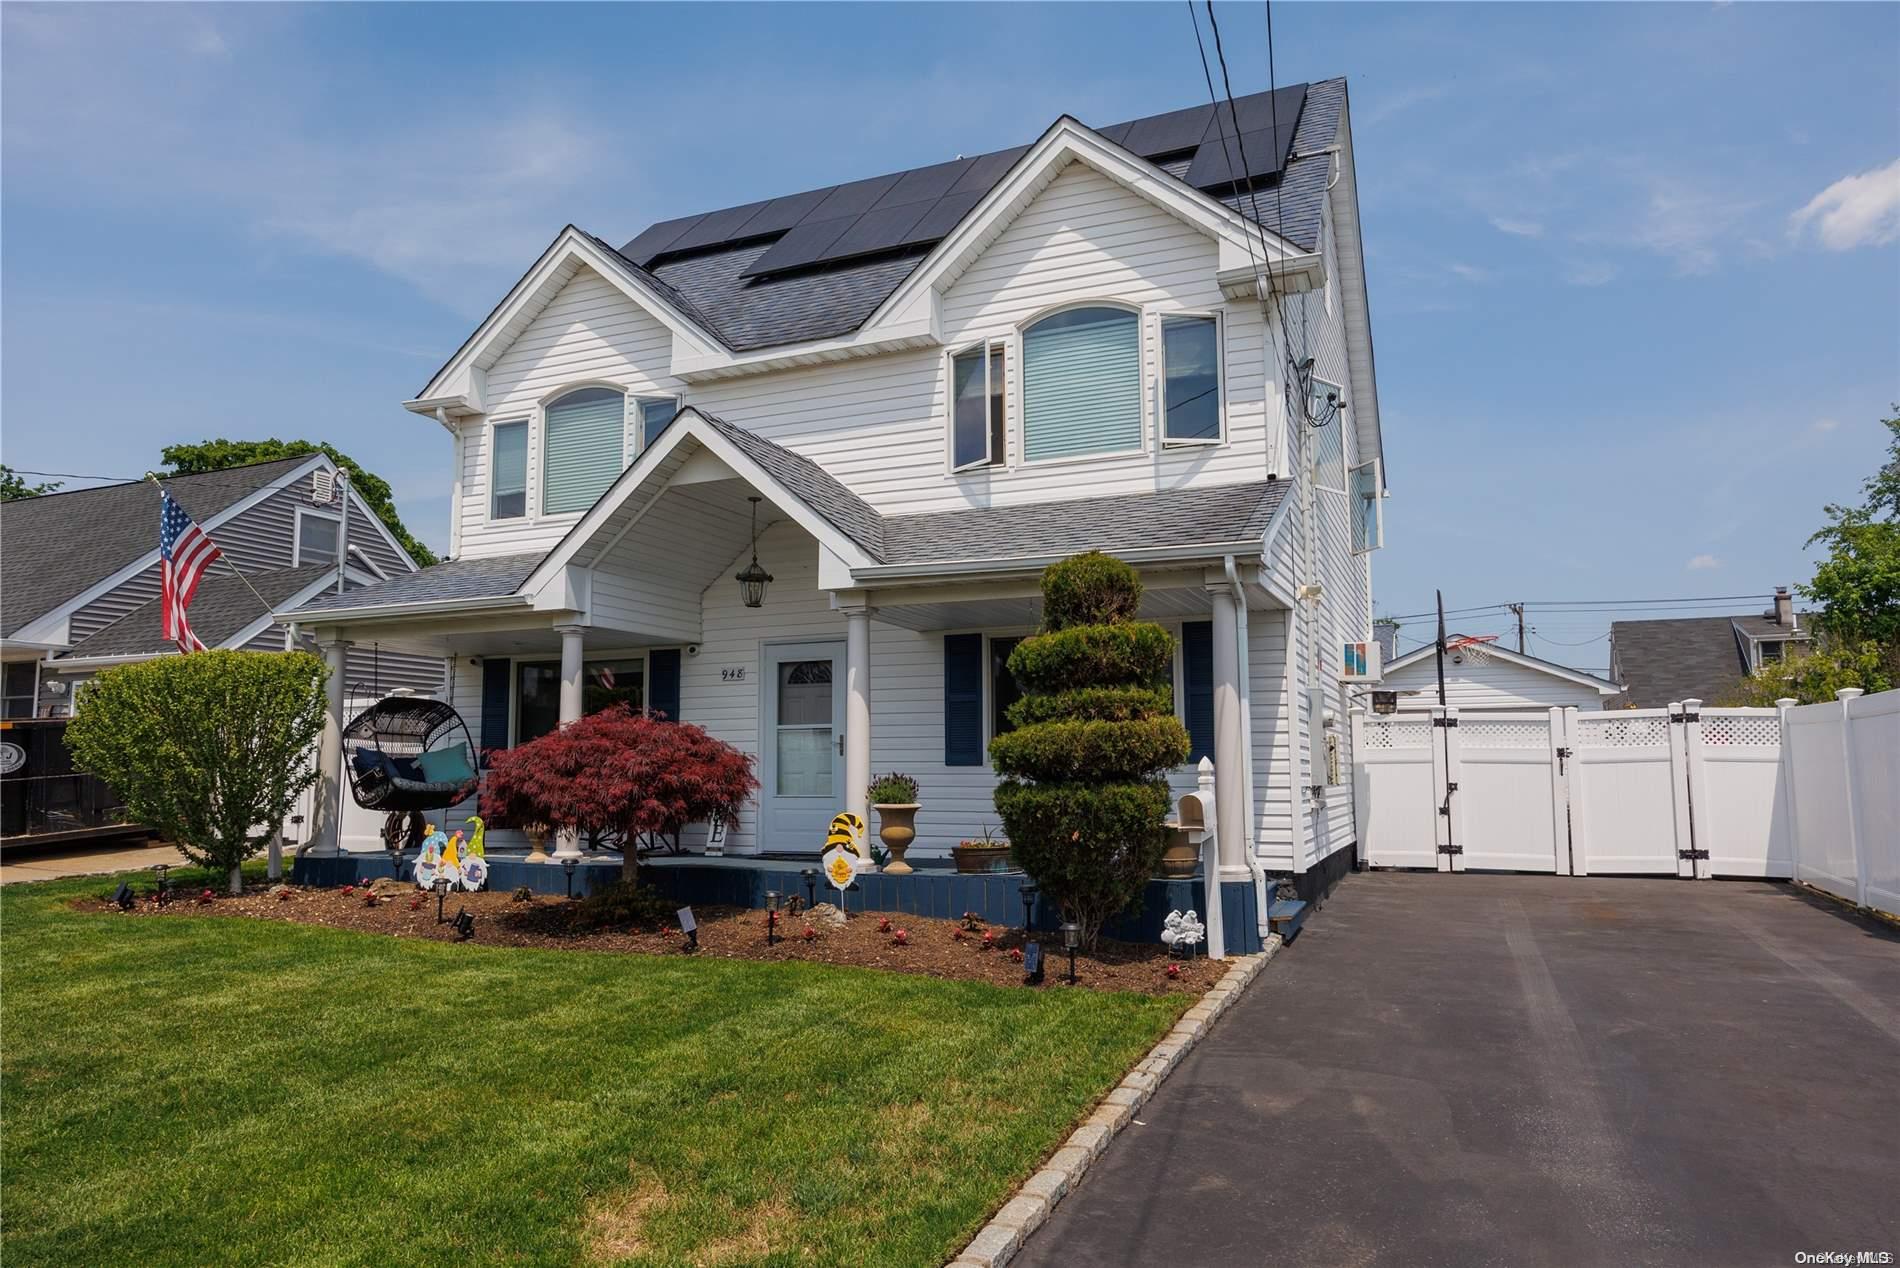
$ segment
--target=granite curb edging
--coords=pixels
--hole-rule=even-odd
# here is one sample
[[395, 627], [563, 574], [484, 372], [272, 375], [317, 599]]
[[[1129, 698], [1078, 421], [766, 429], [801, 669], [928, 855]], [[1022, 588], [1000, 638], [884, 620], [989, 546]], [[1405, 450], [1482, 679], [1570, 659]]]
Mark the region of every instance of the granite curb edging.
[[1002, 1268], [1019, 1252], [1027, 1238], [1042, 1225], [1055, 1205], [1078, 1184], [1087, 1170], [1194, 1045], [1282, 947], [1281, 935], [1271, 934], [1261, 952], [1237, 957], [1227, 971], [1102, 1099], [1091, 1114], [1008, 1200], [946, 1268]]

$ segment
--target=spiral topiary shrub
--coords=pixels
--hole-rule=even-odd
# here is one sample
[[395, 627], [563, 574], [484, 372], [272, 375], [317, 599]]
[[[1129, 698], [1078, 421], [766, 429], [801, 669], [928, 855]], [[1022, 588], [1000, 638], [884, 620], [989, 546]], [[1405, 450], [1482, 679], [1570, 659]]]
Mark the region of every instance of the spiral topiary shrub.
[[1164, 775], [1190, 753], [1190, 738], [1171, 710], [1172, 637], [1156, 625], [1135, 620], [1141, 597], [1140, 579], [1128, 564], [1097, 551], [1052, 564], [1043, 575], [1044, 629], [1012, 650], [1008, 668], [1025, 694], [1009, 711], [1016, 729], [991, 742], [992, 765], [1005, 777], [994, 796], [1017, 862], [1082, 930], [1083, 943], [1093, 947], [1105, 922], [1135, 900], [1160, 863], [1171, 799]]

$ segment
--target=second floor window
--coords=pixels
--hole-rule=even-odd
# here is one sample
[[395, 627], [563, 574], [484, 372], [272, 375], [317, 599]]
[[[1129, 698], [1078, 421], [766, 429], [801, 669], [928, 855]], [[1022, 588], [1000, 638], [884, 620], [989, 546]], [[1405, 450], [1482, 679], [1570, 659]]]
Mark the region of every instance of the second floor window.
[[653, 443], [678, 414], [680, 407], [679, 399], [675, 397], [643, 398], [639, 403], [643, 449]]
[[952, 470], [959, 471], [1007, 463], [1005, 396], [1006, 370], [1004, 344], [994, 343], [957, 353], [951, 361], [951, 434]]
[[624, 468], [625, 395], [616, 389], [593, 387], [569, 392], [546, 406], [543, 445], [542, 513], [549, 515], [585, 511], [607, 490]]
[[1060, 310], [1023, 330], [1022, 369], [1023, 455], [1026, 462], [1133, 451], [1142, 449], [1142, 365], [1140, 316], [1133, 311], [1106, 305]]
[[1216, 443], [1222, 438], [1222, 408], [1220, 326], [1216, 317], [1170, 316], [1161, 320], [1163, 441], [1169, 443]]
[[324, 565], [337, 562], [341, 517], [305, 511], [297, 516], [295, 552], [297, 566]]
[[496, 520], [521, 517], [526, 515], [528, 442], [528, 425], [526, 420], [498, 425], [493, 429], [494, 452], [491, 475], [491, 518]]

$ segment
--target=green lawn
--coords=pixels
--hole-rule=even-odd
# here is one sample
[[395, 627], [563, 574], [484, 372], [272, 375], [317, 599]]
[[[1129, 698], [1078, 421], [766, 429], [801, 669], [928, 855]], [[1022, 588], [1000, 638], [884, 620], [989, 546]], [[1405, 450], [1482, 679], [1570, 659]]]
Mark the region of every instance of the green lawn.
[[111, 883], [92, 878], [0, 890], [0, 1170], [7, 1268], [36, 1264], [836, 1263], [941, 1264], [1176, 1016], [1187, 1000], [1061, 990], [1034, 992], [822, 966], [457, 946], [234, 918], [128, 918], [71, 911], [70, 899], [108, 893]]

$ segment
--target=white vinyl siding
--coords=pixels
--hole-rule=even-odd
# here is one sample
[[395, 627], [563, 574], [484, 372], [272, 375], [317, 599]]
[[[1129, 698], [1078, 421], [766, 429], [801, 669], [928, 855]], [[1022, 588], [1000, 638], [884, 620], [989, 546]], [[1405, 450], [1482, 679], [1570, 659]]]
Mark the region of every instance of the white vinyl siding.
[[624, 395], [612, 389], [584, 388], [560, 397], [546, 407], [543, 429], [545, 455], [542, 512], [551, 515], [586, 511], [624, 469], [626, 403]]
[[1142, 349], [1140, 314], [1120, 307], [1090, 306], [1064, 310], [1038, 320], [1023, 331], [1023, 446], [1025, 462], [1134, 451], [1141, 448]]

